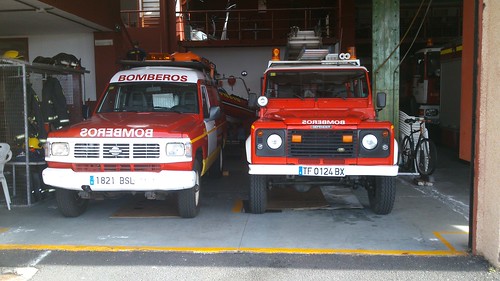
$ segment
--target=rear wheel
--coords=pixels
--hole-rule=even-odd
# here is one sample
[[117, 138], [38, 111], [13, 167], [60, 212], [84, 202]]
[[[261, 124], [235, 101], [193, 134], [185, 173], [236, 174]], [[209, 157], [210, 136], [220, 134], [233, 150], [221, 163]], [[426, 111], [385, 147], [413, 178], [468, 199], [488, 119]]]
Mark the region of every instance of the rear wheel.
[[424, 138], [419, 141], [416, 148], [416, 153], [415, 157], [417, 169], [420, 174], [425, 176], [430, 175], [435, 171], [437, 160], [437, 150], [435, 145], [430, 139]]
[[374, 213], [382, 215], [388, 214], [392, 211], [394, 204], [396, 192], [395, 185], [395, 177], [377, 176], [370, 183], [367, 189], [369, 200], [370, 206]]
[[56, 194], [56, 201], [60, 212], [63, 216], [68, 217], [76, 217], [80, 215], [86, 211], [88, 204], [89, 199], [83, 199], [78, 195], [78, 191], [62, 189], [57, 187]]
[[201, 165], [199, 161], [195, 161], [193, 168], [193, 170], [196, 174], [195, 186], [191, 188], [183, 190], [178, 191], [177, 196], [178, 206], [178, 210], [180, 217], [185, 218], [194, 218], [199, 212], [200, 207], [199, 203], [200, 197], [201, 169]]
[[400, 153], [401, 158], [400, 159], [400, 166], [406, 171], [408, 171], [412, 169], [412, 158], [411, 154], [412, 152], [410, 138], [409, 136], [405, 136], [401, 145], [401, 149]]
[[258, 175], [250, 175], [250, 181], [249, 204], [250, 212], [256, 214], [261, 214], [265, 212], [267, 205], [267, 183], [266, 176]]

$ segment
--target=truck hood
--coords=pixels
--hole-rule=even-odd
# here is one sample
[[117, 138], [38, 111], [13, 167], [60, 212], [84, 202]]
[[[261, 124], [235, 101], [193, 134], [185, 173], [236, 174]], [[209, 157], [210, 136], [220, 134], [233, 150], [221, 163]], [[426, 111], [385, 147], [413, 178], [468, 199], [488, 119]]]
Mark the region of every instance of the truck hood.
[[106, 113], [96, 114], [89, 119], [85, 121], [60, 130], [51, 132], [48, 137], [89, 137], [93, 138], [108, 137], [123, 137], [127, 138], [138, 137], [187, 137], [184, 133], [192, 130], [193, 126], [200, 123], [196, 114], [181, 114], [173, 112], [144, 112], [140, 113], [128, 112], [121, 112], [119, 113]]
[[302, 125], [306, 124], [311, 125], [356, 125], [363, 121], [368, 119], [365, 113], [348, 109], [344, 109], [342, 110], [281, 110], [266, 114], [264, 117], [272, 120], [281, 121], [288, 125]]

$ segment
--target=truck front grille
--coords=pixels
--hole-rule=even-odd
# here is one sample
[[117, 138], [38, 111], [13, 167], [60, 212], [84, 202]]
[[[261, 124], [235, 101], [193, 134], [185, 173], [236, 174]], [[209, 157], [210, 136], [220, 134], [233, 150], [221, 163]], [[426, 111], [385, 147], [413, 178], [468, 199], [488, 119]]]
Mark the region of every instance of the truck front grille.
[[[336, 131], [328, 130], [289, 130], [287, 133], [288, 142], [287, 140], [287, 157], [315, 158], [313, 157], [330, 158], [353, 158], [357, 155], [356, 148], [358, 147], [357, 142], [358, 142], [357, 131], [349, 130], [340, 130]], [[292, 142], [292, 135], [300, 136], [301, 142]], [[352, 142], [343, 142], [343, 136], [348, 136], [352, 137]]]
[[96, 143], [77, 143], [76, 145], [75, 143], [74, 153], [74, 157], [77, 158], [99, 158], [100, 152], [100, 144]]
[[76, 143], [74, 147], [74, 158], [88, 158], [97, 159], [101, 157], [109, 159], [135, 159], [158, 158], [160, 157], [160, 144], [152, 144], [148, 143], [144, 144], [114, 143], [107, 143], [103, 144], [97, 143]]
[[72, 169], [76, 172], [127, 172], [131, 171], [142, 172], [161, 172], [161, 164], [74, 164]]

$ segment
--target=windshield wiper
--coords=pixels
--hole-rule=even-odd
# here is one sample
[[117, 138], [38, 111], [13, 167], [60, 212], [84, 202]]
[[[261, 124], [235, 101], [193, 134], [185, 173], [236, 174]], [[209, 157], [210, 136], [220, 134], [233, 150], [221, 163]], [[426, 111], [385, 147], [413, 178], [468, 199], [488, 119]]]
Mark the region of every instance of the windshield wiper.
[[162, 106], [155, 106], [153, 107], [154, 111], [167, 112], [184, 113], [184, 112], [174, 108], [175, 106], [171, 108]]
[[300, 98], [302, 100], [304, 100], [304, 97], [299, 94], [294, 94], [294, 96]]

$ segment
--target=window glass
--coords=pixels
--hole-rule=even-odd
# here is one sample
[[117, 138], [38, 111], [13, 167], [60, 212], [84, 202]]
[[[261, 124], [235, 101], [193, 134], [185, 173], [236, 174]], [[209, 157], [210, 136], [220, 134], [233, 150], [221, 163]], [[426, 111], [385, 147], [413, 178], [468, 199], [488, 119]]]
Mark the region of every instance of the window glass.
[[364, 98], [368, 96], [368, 89], [366, 77], [366, 72], [362, 70], [339, 70], [331, 71], [305, 70], [300, 72], [294, 71], [272, 71], [267, 73], [266, 88], [266, 95], [270, 98], [360, 98]]
[[109, 86], [102, 101], [98, 107], [98, 113], [115, 112], [154, 112], [169, 111], [185, 113], [198, 113], [199, 109], [197, 95], [197, 85], [194, 83], [146, 83], [143, 82], [139, 83], [116, 83]]
[[204, 118], [208, 118], [209, 116], [210, 101], [209, 100], [206, 86], [205, 85], [201, 85], [200, 90], [201, 88], [203, 106], [203, 110]]

